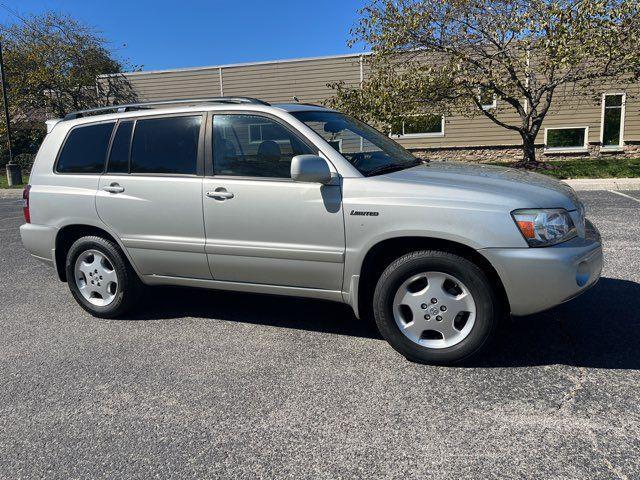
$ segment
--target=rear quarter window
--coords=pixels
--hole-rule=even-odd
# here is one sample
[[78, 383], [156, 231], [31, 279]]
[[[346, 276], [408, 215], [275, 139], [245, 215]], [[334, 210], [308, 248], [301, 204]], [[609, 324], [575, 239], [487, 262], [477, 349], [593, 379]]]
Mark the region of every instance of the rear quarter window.
[[79, 126], [72, 129], [68, 135], [60, 153], [57, 163], [56, 170], [59, 173], [102, 173], [103, 171], [110, 139], [114, 123], [104, 123], [92, 125]]

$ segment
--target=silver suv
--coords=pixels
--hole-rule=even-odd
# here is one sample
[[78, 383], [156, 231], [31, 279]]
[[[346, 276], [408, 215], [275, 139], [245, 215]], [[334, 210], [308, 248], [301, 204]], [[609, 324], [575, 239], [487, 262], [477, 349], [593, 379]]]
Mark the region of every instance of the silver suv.
[[482, 165], [422, 162], [378, 130], [336, 111], [303, 103], [271, 105], [251, 98], [222, 98], [202, 100], [161, 102], [79, 112], [48, 122], [49, 131], [38, 153], [24, 197], [25, 224], [21, 228], [22, 243], [33, 256], [54, 267], [81, 307], [97, 317], [118, 317], [135, 304], [141, 285], [176, 285], [308, 297], [348, 303], [357, 316], [372, 316], [385, 339], [399, 352], [415, 362], [450, 363], [464, 360], [483, 347], [504, 315], [525, 315], [547, 309], [580, 294], [598, 280], [604, 260], [598, 231], [584, 218], [584, 209], [571, 187], [537, 174]]

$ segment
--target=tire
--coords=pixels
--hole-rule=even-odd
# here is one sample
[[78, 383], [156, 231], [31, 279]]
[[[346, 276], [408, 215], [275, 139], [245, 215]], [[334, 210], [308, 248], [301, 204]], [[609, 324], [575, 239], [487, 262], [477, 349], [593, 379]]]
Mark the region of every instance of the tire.
[[500, 303], [489, 279], [479, 267], [465, 258], [448, 252], [428, 250], [411, 252], [393, 261], [380, 276], [373, 297], [373, 312], [379, 331], [392, 347], [411, 361], [430, 364], [456, 364], [468, 359], [479, 352], [488, 343], [501, 318]]
[[75, 241], [67, 253], [65, 264], [67, 282], [72, 295], [81, 307], [94, 316], [102, 318], [117, 318], [129, 310], [140, 291], [140, 281], [120, 249], [114, 242], [98, 236], [85, 236]]

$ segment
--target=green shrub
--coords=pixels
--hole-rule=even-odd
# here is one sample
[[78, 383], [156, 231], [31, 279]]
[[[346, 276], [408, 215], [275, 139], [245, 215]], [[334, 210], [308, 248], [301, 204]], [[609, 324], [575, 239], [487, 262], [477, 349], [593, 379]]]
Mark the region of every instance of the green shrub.
[[29, 174], [31, 170], [33, 163], [35, 159], [35, 154], [31, 153], [23, 153], [14, 157], [14, 163], [19, 165], [23, 173]]

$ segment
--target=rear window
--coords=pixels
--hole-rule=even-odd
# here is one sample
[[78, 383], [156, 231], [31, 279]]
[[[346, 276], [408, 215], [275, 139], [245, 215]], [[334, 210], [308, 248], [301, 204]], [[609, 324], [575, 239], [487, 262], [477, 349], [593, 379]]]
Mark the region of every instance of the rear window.
[[160, 173], [183, 174], [195, 174], [197, 167], [197, 157], [199, 133], [202, 117], [198, 115], [138, 120], [135, 127], [131, 155], [131, 163], [130, 172], [135, 173]]
[[73, 128], [69, 134], [61, 151], [58, 159], [56, 171], [60, 173], [102, 173], [104, 168], [109, 142], [113, 128], [114, 123], [103, 123], [93, 125], [81, 126]]

